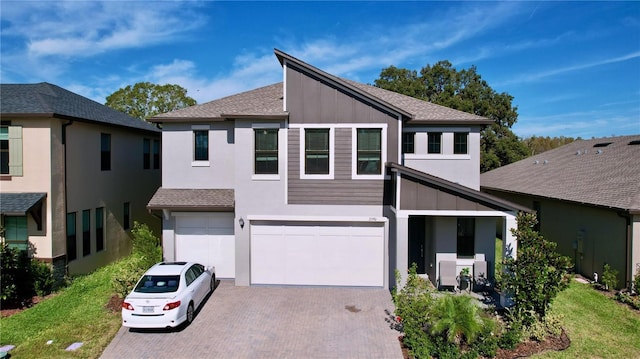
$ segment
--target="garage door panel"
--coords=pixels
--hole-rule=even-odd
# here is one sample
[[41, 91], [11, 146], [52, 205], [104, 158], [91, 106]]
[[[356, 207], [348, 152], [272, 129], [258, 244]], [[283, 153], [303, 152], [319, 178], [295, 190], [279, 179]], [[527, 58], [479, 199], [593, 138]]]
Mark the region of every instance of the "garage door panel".
[[364, 286], [383, 286], [384, 264], [384, 227], [332, 226], [300, 226], [252, 225], [251, 230], [251, 282], [255, 284], [327, 285]]

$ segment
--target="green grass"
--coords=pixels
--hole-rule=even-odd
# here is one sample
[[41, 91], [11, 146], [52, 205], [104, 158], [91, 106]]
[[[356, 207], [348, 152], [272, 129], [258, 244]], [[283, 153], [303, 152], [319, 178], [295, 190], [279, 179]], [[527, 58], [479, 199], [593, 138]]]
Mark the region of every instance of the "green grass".
[[[15, 358], [98, 358], [121, 326], [120, 313], [110, 313], [105, 307], [113, 292], [111, 285], [111, 279], [118, 264], [112, 264], [98, 270], [92, 274], [80, 277], [74, 280], [72, 284], [56, 295], [22, 312], [9, 317], [0, 319], [0, 345], [11, 344], [17, 346], [9, 353]], [[84, 342], [83, 347], [70, 353], [64, 349], [74, 342]], [[50, 340], [54, 340], [50, 346], [45, 343]]]
[[560, 293], [552, 305], [552, 311], [564, 316], [563, 325], [571, 341], [571, 345], [567, 350], [560, 352], [550, 352], [535, 356], [535, 358], [640, 358], [640, 315], [587, 285], [573, 281], [568, 289]]

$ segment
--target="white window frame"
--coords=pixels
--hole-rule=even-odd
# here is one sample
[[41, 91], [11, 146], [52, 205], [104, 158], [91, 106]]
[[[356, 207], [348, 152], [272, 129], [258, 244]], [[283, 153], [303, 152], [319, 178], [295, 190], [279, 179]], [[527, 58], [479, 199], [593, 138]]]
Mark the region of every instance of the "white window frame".
[[192, 167], [210, 167], [210, 161], [212, 157], [211, 148], [212, 148], [211, 143], [211, 136], [210, 129], [211, 131], [210, 125], [191, 125], [192, 134], [192, 138], [191, 155], [194, 156], [195, 146], [195, 136], [193, 131], [201, 130], [205, 130], [209, 131], [208, 138], [208, 148], [207, 146], [209, 160], [205, 161], [199, 160], [197, 161], [192, 158]]
[[[359, 124], [352, 128], [352, 179], [357, 180], [374, 179], [376, 180], [385, 179], [385, 165], [387, 161], [387, 124]], [[381, 173], [373, 175], [369, 174], [357, 174], [357, 129], [381, 129]]]
[[[304, 127], [300, 127], [300, 179], [334, 179], [335, 149], [335, 127], [319, 124], [315, 125], [305, 125]], [[306, 139], [306, 129], [329, 129], [329, 174], [306, 174], [306, 153], [305, 149]]]
[[[252, 167], [251, 165], [252, 180], [261, 181], [277, 181], [281, 179], [281, 171], [282, 173], [281, 164], [283, 160], [282, 155], [282, 144], [286, 145], [282, 139], [281, 123], [253, 123], [252, 126], [251, 135]], [[255, 174], [255, 131], [260, 129], [278, 129], [278, 174]]]

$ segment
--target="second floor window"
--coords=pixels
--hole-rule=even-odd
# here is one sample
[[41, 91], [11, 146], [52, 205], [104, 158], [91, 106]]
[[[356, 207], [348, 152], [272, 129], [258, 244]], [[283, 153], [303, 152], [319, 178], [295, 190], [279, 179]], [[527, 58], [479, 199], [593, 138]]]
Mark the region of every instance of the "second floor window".
[[159, 169], [160, 167], [160, 141], [158, 140], [153, 140], [153, 169]]
[[357, 129], [357, 175], [378, 175], [382, 173], [382, 130], [378, 128], [371, 129]]
[[255, 161], [254, 170], [256, 174], [278, 174], [278, 129], [254, 129], [255, 142], [254, 144], [255, 156], [254, 154]]
[[8, 127], [3, 124], [0, 128], [0, 174], [9, 174], [9, 142]]
[[209, 141], [208, 130], [193, 130], [194, 138], [194, 161], [209, 161]]
[[107, 171], [111, 170], [111, 135], [103, 133], [101, 135], [101, 171]]
[[402, 135], [402, 153], [415, 153], [414, 145], [415, 133], [416, 132], [404, 132]]
[[454, 135], [454, 154], [467, 154], [468, 152], [468, 133], [466, 132], [455, 132]]
[[150, 155], [151, 157], [151, 144], [150, 139], [143, 139], [143, 169], [150, 169], [150, 164], [151, 160]]
[[329, 129], [305, 129], [305, 174], [330, 174], [330, 150]]
[[428, 149], [428, 154], [440, 154], [441, 152], [441, 145], [442, 133], [440, 132], [429, 132], [428, 135], [428, 141], [427, 145]]

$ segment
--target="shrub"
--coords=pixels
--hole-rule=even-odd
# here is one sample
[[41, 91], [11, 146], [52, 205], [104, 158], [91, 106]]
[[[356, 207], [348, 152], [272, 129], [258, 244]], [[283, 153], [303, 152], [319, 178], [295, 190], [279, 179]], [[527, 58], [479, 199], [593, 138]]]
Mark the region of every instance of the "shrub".
[[522, 322], [512, 314], [507, 314], [507, 324], [505, 329], [498, 340], [498, 345], [500, 348], [509, 350], [513, 349], [522, 341], [523, 333], [523, 329]]
[[2, 305], [21, 306], [26, 306], [30, 304], [32, 297], [35, 293], [32, 277], [31, 268], [31, 263], [26, 251], [21, 251], [14, 248], [10, 248], [7, 243], [2, 243], [0, 250], [0, 261], [1, 265], [0, 280], [1, 290], [0, 297]]
[[55, 282], [52, 269], [50, 265], [46, 263], [41, 262], [36, 259], [31, 259], [31, 268], [33, 279], [34, 290], [38, 296], [45, 296], [53, 292], [55, 286]]
[[563, 290], [567, 288], [570, 280], [568, 274], [571, 267], [570, 259], [557, 253], [556, 250], [557, 244], [546, 240], [533, 228], [537, 221], [535, 214], [525, 213], [520, 213], [517, 218], [517, 229], [511, 229], [518, 242], [517, 253], [517, 259], [507, 258], [503, 261], [507, 272], [503, 274], [502, 281], [507, 292], [512, 295], [515, 302], [514, 315], [520, 319], [525, 327], [531, 325], [537, 320], [544, 317], [554, 298]]
[[638, 268], [636, 273], [634, 277], [634, 289], [636, 294], [640, 294], [640, 268]]
[[478, 308], [472, 301], [471, 296], [461, 295], [446, 295], [438, 299], [432, 309], [430, 314], [432, 319], [430, 331], [435, 335], [443, 335], [449, 342], [457, 344], [464, 342], [470, 344], [474, 342], [481, 332], [483, 328], [483, 322], [478, 312]]
[[618, 273], [618, 271], [614, 269], [611, 268], [609, 264], [604, 264], [603, 272], [602, 277], [602, 281], [605, 286], [605, 290], [610, 291], [616, 288], [618, 283], [617, 277]]

